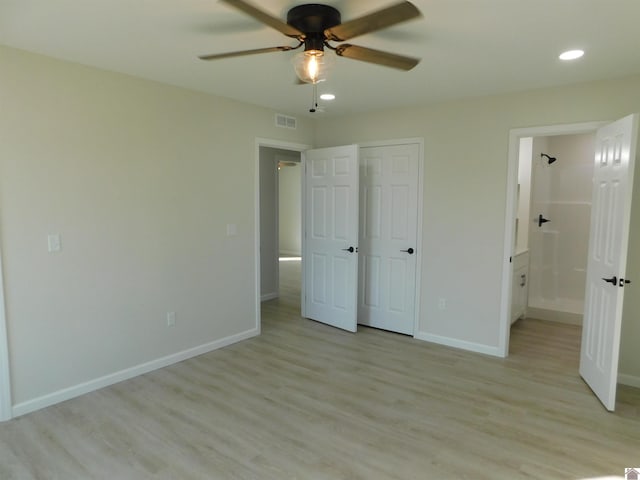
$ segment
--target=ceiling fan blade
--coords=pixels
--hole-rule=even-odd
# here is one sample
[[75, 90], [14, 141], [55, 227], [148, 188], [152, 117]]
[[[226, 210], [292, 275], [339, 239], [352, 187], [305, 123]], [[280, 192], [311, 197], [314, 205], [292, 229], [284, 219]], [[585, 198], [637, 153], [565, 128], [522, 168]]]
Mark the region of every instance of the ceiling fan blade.
[[247, 14], [257, 20], [277, 30], [287, 36], [300, 39], [305, 37], [304, 33], [292, 26], [254, 6], [242, 0], [220, 0], [225, 3]]
[[337, 55], [352, 59], [358, 60], [394, 68], [407, 71], [410, 70], [420, 62], [420, 59], [413, 58], [369, 48], [357, 46], [349, 44], [340, 44], [335, 50]]
[[422, 16], [421, 12], [412, 3], [404, 1], [383, 9], [327, 29], [324, 32], [327, 40], [336, 41], [344, 41], [355, 37], [361, 35], [389, 27], [396, 24]]
[[212, 54], [199, 56], [198, 58], [202, 60], [214, 60], [226, 58], [244, 56], [256, 54], [267, 53], [279, 51], [286, 51], [293, 50], [298, 47], [284, 46], [277, 46], [275, 47], [270, 47], [258, 49], [248, 50], [242, 51], [230, 52], [218, 54]]

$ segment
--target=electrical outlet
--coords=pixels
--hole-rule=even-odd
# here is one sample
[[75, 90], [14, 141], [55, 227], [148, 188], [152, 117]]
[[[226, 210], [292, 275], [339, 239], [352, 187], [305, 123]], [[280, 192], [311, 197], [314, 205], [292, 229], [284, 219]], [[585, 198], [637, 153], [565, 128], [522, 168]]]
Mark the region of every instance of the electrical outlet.
[[174, 312], [167, 312], [167, 327], [171, 327], [175, 326], [176, 320], [176, 313]]
[[447, 303], [445, 298], [439, 298], [438, 303], [438, 308], [441, 310], [445, 310], [446, 308], [446, 303]]

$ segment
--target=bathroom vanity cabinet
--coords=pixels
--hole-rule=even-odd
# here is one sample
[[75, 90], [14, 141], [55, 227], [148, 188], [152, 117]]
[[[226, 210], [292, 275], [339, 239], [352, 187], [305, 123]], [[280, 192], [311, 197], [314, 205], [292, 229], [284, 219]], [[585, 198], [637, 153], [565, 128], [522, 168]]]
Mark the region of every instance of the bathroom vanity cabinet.
[[528, 300], [529, 262], [529, 253], [527, 249], [516, 253], [513, 259], [512, 295], [511, 314], [511, 323], [513, 323], [518, 319], [525, 316]]

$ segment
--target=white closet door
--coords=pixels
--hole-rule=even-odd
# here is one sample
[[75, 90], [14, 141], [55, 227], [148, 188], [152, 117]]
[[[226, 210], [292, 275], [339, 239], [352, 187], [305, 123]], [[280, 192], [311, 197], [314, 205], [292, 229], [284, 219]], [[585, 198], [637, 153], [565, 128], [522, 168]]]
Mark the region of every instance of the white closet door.
[[414, 334], [416, 288], [419, 155], [419, 144], [361, 147], [360, 228], [360, 256], [358, 323], [405, 334]]

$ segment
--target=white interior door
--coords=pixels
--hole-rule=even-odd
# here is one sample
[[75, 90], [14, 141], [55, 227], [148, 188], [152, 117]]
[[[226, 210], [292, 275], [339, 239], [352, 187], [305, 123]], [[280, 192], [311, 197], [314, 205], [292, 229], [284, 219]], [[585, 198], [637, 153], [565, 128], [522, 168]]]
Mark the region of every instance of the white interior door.
[[304, 313], [306, 317], [353, 332], [357, 330], [358, 218], [358, 146], [345, 146], [305, 151], [305, 234], [303, 238], [304, 302]]
[[599, 129], [597, 135], [594, 171], [590, 239], [580, 364], [580, 374], [608, 410], [614, 411], [615, 405], [622, 311], [633, 179], [638, 123], [638, 115], [634, 114]]
[[417, 228], [419, 162], [419, 144], [361, 147], [360, 204], [360, 259], [358, 323], [405, 334], [414, 334], [415, 315]]

